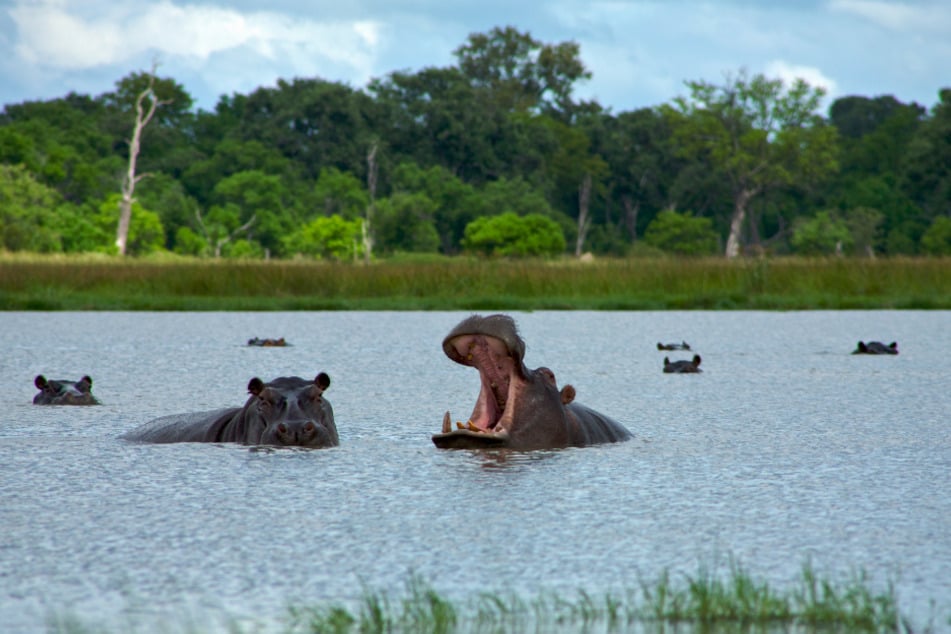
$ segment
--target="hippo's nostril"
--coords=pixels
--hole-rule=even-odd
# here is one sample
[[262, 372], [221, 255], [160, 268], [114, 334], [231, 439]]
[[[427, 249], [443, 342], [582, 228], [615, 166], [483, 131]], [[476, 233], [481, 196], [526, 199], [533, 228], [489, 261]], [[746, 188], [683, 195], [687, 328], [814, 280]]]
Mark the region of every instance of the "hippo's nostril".
[[278, 432], [282, 434], [285, 434], [289, 431], [284, 423], [280, 423], [277, 427]]
[[306, 433], [311, 433], [315, 431], [316, 427], [314, 423], [309, 421], [303, 427], [303, 431]]

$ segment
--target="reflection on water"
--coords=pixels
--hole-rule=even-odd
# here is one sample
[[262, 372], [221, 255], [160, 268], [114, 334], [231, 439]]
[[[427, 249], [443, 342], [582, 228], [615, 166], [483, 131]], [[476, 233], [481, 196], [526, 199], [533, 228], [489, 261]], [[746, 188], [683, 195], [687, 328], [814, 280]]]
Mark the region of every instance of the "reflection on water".
[[[464, 602], [482, 592], [597, 594], [628, 589], [667, 570], [678, 578], [735, 556], [752, 575], [782, 587], [797, 580], [805, 560], [833, 579], [864, 568], [874, 583], [895, 582], [903, 609], [921, 622], [929, 618], [933, 598], [939, 614], [951, 614], [951, 481], [951, 435], [948, 431], [949, 312], [525, 313], [516, 316], [527, 344], [526, 364], [547, 366], [578, 390], [577, 400], [623, 422], [636, 438], [624, 444], [545, 452], [439, 451], [430, 442], [446, 410], [468, 410], [478, 393], [478, 374], [443, 357], [440, 342], [462, 313], [0, 313], [0, 374], [8, 393], [0, 431], [0, 621], [19, 631], [42, 631], [48, 610], [68, 608], [93, 622], [156, 622], [182, 614], [277, 619], [288, 604], [359, 600], [365, 587], [398, 594], [414, 571], [441, 593]], [[250, 377], [310, 376], [326, 370], [342, 446], [321, 451], [197, 444], [146, 445], [118, 440], [121, 433], [158, 416], [241, 405]], [[32, 377], [92, 375], [102, 406], [88, 408], [34, 407]], [[657, 341], [684, 339], [704, 357], [703, 375], [665, 375]], [[902, 354], [890, 358], [850, 356], [858, 339], [898, 340]], [[286, 337], [293, 347], [259, 348], [245, 345], [257, 332]]]

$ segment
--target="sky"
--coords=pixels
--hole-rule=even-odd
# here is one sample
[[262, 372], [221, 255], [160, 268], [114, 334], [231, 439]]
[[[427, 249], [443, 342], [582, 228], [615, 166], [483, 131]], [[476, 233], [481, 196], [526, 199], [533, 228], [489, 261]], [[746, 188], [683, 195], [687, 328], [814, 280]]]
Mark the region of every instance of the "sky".
[[798, 77], [827, 90], [824, 108], [838, 97], [888, 95], [929, 108], [938, 103], [938, 90], [951, 86], [951, 1], [943, 0], [211, 0], [0, 0], [0, 105], [61, 98], [71, 92], [93, 96], [112, 91], [118, 81], [132, 73], [148, 71], [156, 61], [159, 76], [176, 80], [194, 99], [196, 108], [212, 111], [222, 95], [249, 94], [260, 87], [274, 87], [278, 79], [313, 78], [343, 82], [357, 89], [392, 72], [454, 65], [454, 51], [473, 33], [486, 33], [494, 27], [511, 26], [546, 44], [575, 41], [592, 78], [576, 85], [576, 98], [593, 99], [615, 113], [660, 105], [689, 92], [685, 81], [720, 83], [742, 71], [790, 82]]

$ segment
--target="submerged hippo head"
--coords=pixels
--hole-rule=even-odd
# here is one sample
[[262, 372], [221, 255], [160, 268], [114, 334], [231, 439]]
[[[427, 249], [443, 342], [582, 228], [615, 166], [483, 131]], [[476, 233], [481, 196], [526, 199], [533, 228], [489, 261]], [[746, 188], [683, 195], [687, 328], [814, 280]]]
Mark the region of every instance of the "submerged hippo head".
[[82, 377], [79, 381], [59, 380], [48, 380], [42, 375], [35, 376], [34, 386], [41, 391], [33, 398], [33, 404], [44, 405], [96, 405], [100, 402], [91, 394], [92, 380], [88, 375]]
[[866, 354], [879, 355], [883, 354], [894, 355], [898, 355], [898, 349], [897, 342], [892, 342], [887, 345], [878, 341], [871, 341], [867, 343], [859, 340], [856, 350], [854, 350], [852, 354]]
[[219, 440], [236, 440], [249, 444], [315, 447], [337, 446], [339, 442], [331, 405], [322, 395], [330, 384], [330, 377], [321, 371], [315, 379], [309, 381], [298, 377], [281, 377], [267, 383], [256, 377], [249, 382], [248, 389], [251, 396], [245, 406], [235, 417], [230, 433], [235, 434], [235, 438], [219, 438]]
[[680, 360], [671, 362], [668, 357], [664, 357], [663, 373], [699, 373], [703, 371], [699, 367], [702, 360], [699, 354], [695, 354], [691, 360]]
[[456, 326], [443, 341], [443, 350], [451, 360], [478, 370], [481, 381], [480, 392], [471, 415], [466, 423], [457, 423], [454, 430], [448, 410], [444, 416], [442, 432], [433, 436], [433, 442], [439, 448], [477, 448], [506, 447], [516, 449], [533, 449], [581, 446], [603, 442], [613, 442], [630, 438], [629, 432], [616, 422], [581, 405], [574, 403], [575, 389], [569, 385], [558, 391], [554, 373], [546, 367], [529, 370], [524, 364], [525, 345], [518, 333], [514, 320], [507, 315], [473, 315]]

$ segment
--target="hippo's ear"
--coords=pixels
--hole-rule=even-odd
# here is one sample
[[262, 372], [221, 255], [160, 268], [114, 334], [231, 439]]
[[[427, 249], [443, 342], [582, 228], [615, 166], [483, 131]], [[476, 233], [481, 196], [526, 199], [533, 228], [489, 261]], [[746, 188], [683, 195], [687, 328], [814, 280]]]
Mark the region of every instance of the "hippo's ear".
[[575, 400], [576, 392], [575, 388], [571, 385], [567, 383], [562, 389], [560, 393], [561, 397], [561, 401], [563, 405], [567, 405]]
[[701, 363], [701, 357], [699, 354], [695, 354], [693, 358], [693, 365], [698, 368]]
[[667, 357], [665, 356], [664, 360], [664, 364], [665, 366], [670, 364], [669, 357]]
[[892, 349], [897, 349], [897, 342], [891, 342], [888, 347]]
[[265, 385], [261, 379], [257, 377], [253, 377], [250, 381], [248, 385], [248, 392], [257, 396], [259, 396], [264, 389]]
[[47, 385], [47, 381], [43, 375], [36, 375], [34, 382], [35, 387], [41, 390], [45, 389]]
[[329, 375], [323, 372], [321, 372], [315, 377], [314, 384], [322, 390], [326, 390], [330, 385], [331, 381]]

